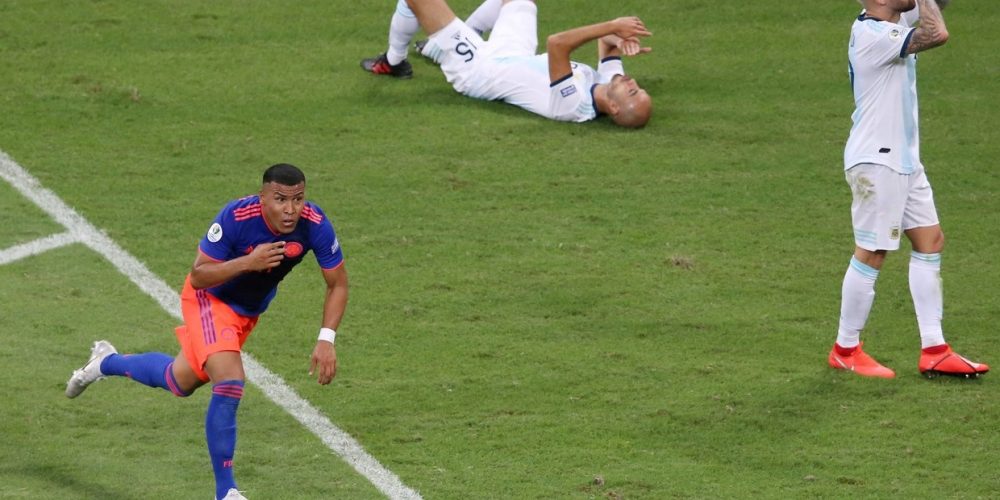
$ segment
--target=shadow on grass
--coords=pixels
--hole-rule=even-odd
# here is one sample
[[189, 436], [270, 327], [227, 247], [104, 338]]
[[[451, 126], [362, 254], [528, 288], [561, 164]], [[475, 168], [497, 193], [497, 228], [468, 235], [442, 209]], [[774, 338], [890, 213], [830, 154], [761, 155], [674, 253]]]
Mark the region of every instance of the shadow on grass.
[[[122, 492], [109, 489], [103, 485], [87, 481], [77, 477], [71, 472], [54, 465], [45, 464], [22, 463], [15, 466], [7, 465], [0, 467], [0, 477], [21, 478], [14, 481], [7, 479], [0, 482], [8, 485], [28, 482], [41, 485], [51, 485], [51, 495], [39, 495], [37, 491], [24, 491], [24, 498], [89, 498], [109, 500], [127, 500], [133, 497]], [[0, 487], [0, 497], [6, 497], [9, 493], [15, 497], [20, 494], [9, 491], [5, 491], [5, 487]], [[72, 492], [71, 496], [64, 496], [68, 492]]]

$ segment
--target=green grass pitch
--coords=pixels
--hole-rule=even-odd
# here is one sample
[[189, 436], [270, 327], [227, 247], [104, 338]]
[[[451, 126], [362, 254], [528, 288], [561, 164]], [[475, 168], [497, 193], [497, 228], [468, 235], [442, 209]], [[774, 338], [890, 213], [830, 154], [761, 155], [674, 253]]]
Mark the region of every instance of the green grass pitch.
[[[899, 373], [894, 381], [862, 379], [825, 367], [838, 320], [840, 285], [851, 252], [850, 197], [840, 164], [853, 108], [846, 63], [847, 35], [859, 5], [853, 0], [795, 2], [662, 0], [539, 2], [540, 34], [623, 15], [640, 15], [652, 31], [650, 55], [625, 61], [627, 70], [654, 95], [655, 117], [643, 131], [620, 131], [607, 123], [557, 124], [500, 103], [474, 101], [454, 93], [434, 66], [415, 56], [413, 80], [395, 81], [362, 73], [357, 61], [384, 50], [393, 0], [272, 2], [256, 1], [3, 0], [0, 4], [0, 149], [175, 289], [180, 287], [211, 216], [228, 200], [256, 191], [263, 168], [278, 161], [300, 165], [309, 177], [308, 196], [331, 214], [345, 250], [352, 298], [338, 337], [339, 375], [332, 386], [321, 387], [305, 373], [320, 319], [323, 280], [309, 260], [285, 282], [246, 349], [426, 499], [513, 498], [990, 498], [1000, 492], [997, 373], [976, 381], [925, 380], [916, 372], [919, 340], [906, 281], [907, 246], [887, 260], [867, 332], [866, 349]], [[108, 338], [122, 351], [175, 351], [174, 320], [100, 255], [78, 244], [0, 265], [0, 499], [208, 498], [213, 483], [202, 433], [207, 391], [184, 400], [121, 379], [100, 382], [75, 401], [63, 397], [63, 385], [95, 339]], [[948, 241], [944, 255], [945, 333], [959, 352], [997, 366], [1000, 199], [998, 119], [1000, 14], [993, 0], [957, 0], [944, 12], [952, 39], [919, 58], [922, 151]], [[236, 478], [252, 499], [380, 498], [376, 488], [252, 385], [240, 409]], [[0, 182], [0, 250], [64, 230], [5, 182]], [[597, 51], [591, 43], [574, 57], [593, 64]], [[474, 0], [453, 0], [459, 16], [473, 11]]]

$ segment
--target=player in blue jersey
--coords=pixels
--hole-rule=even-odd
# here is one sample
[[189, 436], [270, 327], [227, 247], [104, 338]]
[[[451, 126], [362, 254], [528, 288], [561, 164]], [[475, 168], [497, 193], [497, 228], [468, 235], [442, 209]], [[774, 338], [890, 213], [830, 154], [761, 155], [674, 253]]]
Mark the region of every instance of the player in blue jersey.
[[[537, 54], [537, 8], [532, 0], [486, 0], [466, 22], [459, 20], [444, 0], [399, 0], [390, 25], [389, 48], [385, 54], [361, 61], [362, 68], [372, 73], [404, 78], [412, 75], [411, 65], [406, 61], [406, 47], [418, 30], [418, 23], [430, 37], [420, 51], [440, 65], [448, 82], [461, 94], [478, 99], [503, 101], [553, 120], [583, 123], [607, 114], [615, 124], [630, 128], [638, 128], [647, 124], [652, 112], [652, 100], [648, 93], [624, 72], [621, 55], [631, 56], [649, 52], [650, 48], [640, 47], [639, 38], [651, 35], [638, 17], [624, 17], [551, 35], [547, 39], [547, 54]], [[596, 70], [585, 64], [571, 61], [570, 54], [580, 46], [597, 39], [599, 64]], [[480, 33], [491, 29], [490, 37], [484, 41]]]
[[232, 471], [236, 439], [236, 413], [242, 397], [245, 378], [241, 348], [277, 291], [277, 285], [312, 250], [321, 269], [326, 285], [322, 324], [310, 361], [310, 374], [316, 373], [319, 384], [330, 384], [336, 373], [335, 332], [345, 311], [348, 295], [348, 280], [338, 239], [330, 221], [319, 207], [305, 199], [305, 177], [301, 170], [290, 164], [277, 164], [264, 171], [261, 193], [229, 202], [217, 215], [200, 242], [196, 257], [181, 293], [181, 305], [184, 324], [175, 330], [181, 352], [175, 357], [161, 353], [121, 354], [107, 341], [96, 341], [87, 364], [74, 372], [67, 385], [66, 395], [71, 398], [78, 396], [93, 382], [107, 376], [124, 376], [148, 386], [162, 388], [180, 397], [187, 397], [204, 384], [212, 382], [212, 393], [205, 421], [206, 438], [215, 478], [217, 499], [234, 500], [245, 498], [237, 488]]
[[844, 154], [845, 177], [853, 192], [852, 217], [856, 247], [843, 281], [841, 311], [837, 338], [828, 358], [829, 366], [866, 376], [892, 378], [895, 371], [882, 365], [862, 350], [860, 335], [866, 323], [875, 295], [875, 284], [887, 253], [899, 249], [902, 234], [910, 240], [912, 249], [909, 267], [909, 285], [915, 308], [922, 349], [917, 370], [929, 376], [940, 374], [975, 377], [988, 371], [988, 365], [971, 361], [955, 353], [946, 342], [942, 330], [943, 297], [940, 277], [941, 255], [944, 239], [930, 186], [920, 159], [916, 83], [916, 54], [944, 44], [949, 37], [939, 6], [944, 0], [860, 0], [865, 9], [853, 24], [848, 50], [850, 76], [856, 103], [853, 124]]

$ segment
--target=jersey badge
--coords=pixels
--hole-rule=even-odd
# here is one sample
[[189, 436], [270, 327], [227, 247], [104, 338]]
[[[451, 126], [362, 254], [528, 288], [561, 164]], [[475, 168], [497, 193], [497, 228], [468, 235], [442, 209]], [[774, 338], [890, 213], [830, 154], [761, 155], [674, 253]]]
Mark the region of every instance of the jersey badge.
[[285, 243], [284, 250], [284, 255], [289, 258], [295, 258], [300, 256], [303, 252], [303, 246], [299, 242], [291, 241]]
[[209, 229], [207, 233], [207, 238], [210, 242], [215, 243], [221, 240], [223, 233], [223, 229], [219, 223], [213, 223]]

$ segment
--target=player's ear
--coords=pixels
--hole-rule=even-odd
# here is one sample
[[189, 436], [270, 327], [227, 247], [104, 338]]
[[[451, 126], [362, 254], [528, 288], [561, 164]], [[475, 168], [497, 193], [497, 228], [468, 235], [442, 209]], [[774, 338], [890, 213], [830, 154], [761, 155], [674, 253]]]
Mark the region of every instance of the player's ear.
[[620, 107], [616, 100], [608, 100], [608, 114], [613, 117], [617, 115], [620, 111]]

